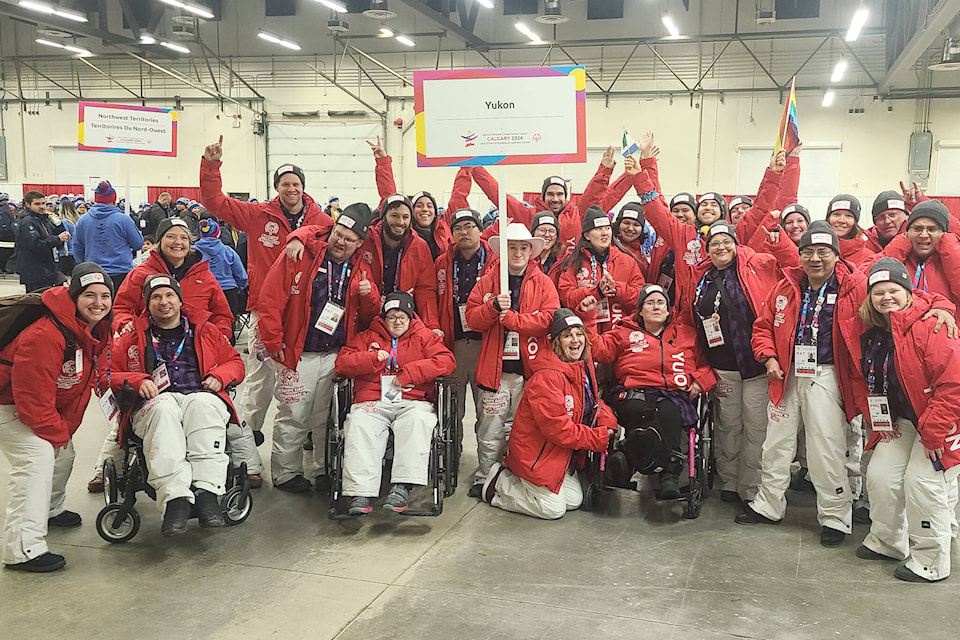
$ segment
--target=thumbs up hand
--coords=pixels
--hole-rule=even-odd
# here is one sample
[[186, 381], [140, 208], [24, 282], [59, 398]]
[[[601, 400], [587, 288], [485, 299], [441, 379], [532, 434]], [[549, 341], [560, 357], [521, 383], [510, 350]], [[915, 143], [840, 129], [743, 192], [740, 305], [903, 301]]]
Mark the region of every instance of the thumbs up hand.
[[365, 271], [361, 271], [360, 278], [361, 278], [358, 285], [358, 293], [362, 296], [366, 296], [370, 294], [372, 290], [372, 286], [370, 282], [367, 278], [367, 275]]
[[206, 147], [204, 153], [204, 158], [210, 161], [219, 161], [222, 157], [222, 147], [223, 137], [221, 134], [217, 143], [211, 144]]

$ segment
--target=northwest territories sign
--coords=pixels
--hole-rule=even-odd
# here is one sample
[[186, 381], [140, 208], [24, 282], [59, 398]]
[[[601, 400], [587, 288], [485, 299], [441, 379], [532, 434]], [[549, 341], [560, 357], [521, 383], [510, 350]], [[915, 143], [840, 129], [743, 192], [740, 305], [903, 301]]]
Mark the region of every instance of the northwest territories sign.
[[78, 149], [84, 151], [94, 151], [158, 156], [177, 157], [177, 110], [171, 109], [88, 102], [79, 102]]
[[414, 72], [417, 159], [419, 167], [586, 162], [585, 70], [579, 66], [504, 68], [422, 71]]

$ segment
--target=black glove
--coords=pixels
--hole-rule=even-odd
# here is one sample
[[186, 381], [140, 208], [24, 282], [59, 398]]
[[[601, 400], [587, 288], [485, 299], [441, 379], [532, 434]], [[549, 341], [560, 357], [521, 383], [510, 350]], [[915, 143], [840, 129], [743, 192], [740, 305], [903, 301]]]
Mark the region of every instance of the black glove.
[[261, 430], [255, 430], [253, 432], [255, 443], [258, 447], [263, 444], [265, 439], [263, 434]]

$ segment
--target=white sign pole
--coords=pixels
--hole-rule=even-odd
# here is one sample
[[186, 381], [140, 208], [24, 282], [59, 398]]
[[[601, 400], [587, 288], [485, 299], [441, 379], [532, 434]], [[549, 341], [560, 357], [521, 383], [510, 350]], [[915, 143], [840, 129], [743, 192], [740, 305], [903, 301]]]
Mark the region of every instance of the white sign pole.
[[500, 165], [499, 187], [498, 218], [499, 224], [500, 279], [501, 283], [500, 294], [509, 294], [508, 265], [508, 248], [507, 233], [508, 221], [507, 212], [506, 165]]

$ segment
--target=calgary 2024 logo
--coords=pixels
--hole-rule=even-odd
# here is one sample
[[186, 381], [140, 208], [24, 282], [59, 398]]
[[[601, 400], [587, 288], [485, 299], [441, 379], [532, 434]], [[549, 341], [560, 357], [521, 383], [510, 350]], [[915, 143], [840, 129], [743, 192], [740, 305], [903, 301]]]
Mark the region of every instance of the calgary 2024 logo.
[[465, 147], [470, 147], [475, 145], [475, 142], [478, 136], [478, 134], [474, 132], [468, 130], [466, 135], [461, 135], [461, 137], [464, 141]]

